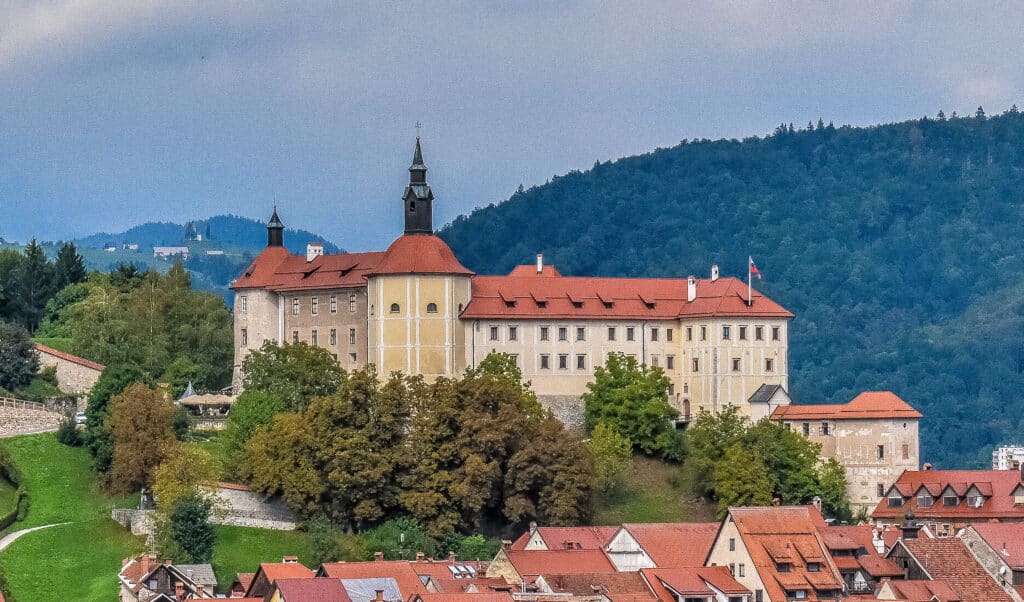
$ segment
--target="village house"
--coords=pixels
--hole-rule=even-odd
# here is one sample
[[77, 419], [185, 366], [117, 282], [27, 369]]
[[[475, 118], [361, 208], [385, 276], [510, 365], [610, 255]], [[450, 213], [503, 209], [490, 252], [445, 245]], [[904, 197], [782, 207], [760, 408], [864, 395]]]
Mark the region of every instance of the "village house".
[[538, 527], [536, 523], [531, 523], [529, 530], [512, 543], [511, 550], [552, 550], [556, 549], [597, 550], [603, 549], [612, 539], [620, 527], [608, 526], [553, 527]]
[[120, 602], [156, 602], [162, 597], [178, 602], [185, 599], [201, 599], [214, 598], [217, 582], [211, 564], [173, 564], [169, 559], [159, 563], [155, 556], [147, 553], [131, 559], [124, 559], [118, 577], [120, 587], [119, 598]]
[[719, 527], [719, 523], [629, 523], [621, 526], [605, 548], [611, 561], [619, 571], [636, 571], [646, 568], [665, 568], [698, 567], [704, 566], [707, 553], [711, 546]]
[[862, 392], [847, 404], [829, 405], [785, 405], [775, 408], [770, 417], [821, 445], [821, 457], [835, 459], [844, 467], [847, 483], [847, 496], [853, 511], [866, 514], [872, 510], [903, 471], [919, 469], [919, 437], [918, 424], [922, 415], [892, 392]]
[[1024, 522], [1024, 479], [1021, 471], [997, 470], [926, 470], [906, 470], [886, 492], [884, 497], [872, 511], [871, 516], [876, 523], [883, 525], [898, 524], [909, 510], [938, 537], [951, 537], [960, 529], [970, 524], [997, 520], [1003, 522]]
[[84, 396], [93, 388], [105, 369], [104, 365], [67, 353], [58, 350], [42, 344], [36, 343], [35, 348], [38, 354], [40, 369], [53, 366], [56, 370], [57, 386], [62, 392]]
[[538, 256], [536, 265], [520, 265], [505, 275], [481, 276], [466, 268], [432, 229], [432, 196], [418, 137], [402, 201], [405, 230], [384, 252], [324, 254], [322, 245], [310, 243], [304, 255], [293, 255], [284, 247], [283, 224], [275, 209], [267, 227], [268, 245], [233, 283], [234, 302], [235, 384], [241, 382], [241, 366], [246, 356], [267, 341], [302, 342], [328, 350], [346, 370], [373, 364], [380, 375], [398, 371], [427, 377], [458, 376], [493, 352], [510, 353], [542, 402], [570, 426], [582, 423], [581, 394], [611, 352], [633, 356], [641, 363], [662, 368], [669, 380], [668, 397], [685, 423], [702, 408], [713, 412], [732, 405], [755, 420], [767, 416], [773, 406], [749, 401], [763, 385], [788, 387], [788, 326], [792, 313], [739, 279], [720, 275], [718, 267], [712, 265], [709, 278], [602, 278], [565, 276]]
[[700, 568], [646, 568], [638, 571], [659, 600], [666, 602], [752, 602], [751, 591], [736, 581], [724, 566]]
[[1012, 586], [1020, 596], [1024, 597], [1024, 523], [1008, 523], [986, 522], [969, 525], [961, 530], [957, 535], [966, 545], [978, 562], [998, 584], [1004, 587]]
[[314, 571], [299, 563], [296, 556], [284, 556], [281, 563], [261, 563], [249, 582], [249, 585], [242, 598], [262, 598], [270, 592], [274, 582], [280, 579], [311, 578], [315, 575]]

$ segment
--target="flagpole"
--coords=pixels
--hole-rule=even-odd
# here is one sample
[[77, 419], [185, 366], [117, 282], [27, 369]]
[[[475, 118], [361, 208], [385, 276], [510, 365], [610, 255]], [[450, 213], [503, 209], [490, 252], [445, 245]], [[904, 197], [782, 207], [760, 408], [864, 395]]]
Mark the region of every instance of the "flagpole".
[[751, 266], [753, 265], [752, 260], [752, 256], [748, 256], [748, 307], [752, 307], [752, 282], [751, 284], [752, 276], [752, 270]]

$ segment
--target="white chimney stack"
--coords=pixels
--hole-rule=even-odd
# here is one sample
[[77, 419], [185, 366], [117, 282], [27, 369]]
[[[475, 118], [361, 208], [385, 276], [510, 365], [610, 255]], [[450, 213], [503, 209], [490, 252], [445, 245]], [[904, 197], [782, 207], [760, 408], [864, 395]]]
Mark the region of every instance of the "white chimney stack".
[[688, 278], [687, 289], [687, 302], [693, 302], [696, 298], [697, 294], [696, 287], [697, 284], [694, 276], [690, 275]]
[[542, 274], [543, 270], [543, 255], [538, 252], [536, 260], [536, 266], [537, 274]]
[[323, 255], [324, 253], [323, 245], [320, 243], [307, 243], [306, 258], [307, 262], [312, 262], [315, 258]]
[[717, 281], [719, 278], [719, 265], [715, 264], [711, 266], [710, 280], [713, 282]]

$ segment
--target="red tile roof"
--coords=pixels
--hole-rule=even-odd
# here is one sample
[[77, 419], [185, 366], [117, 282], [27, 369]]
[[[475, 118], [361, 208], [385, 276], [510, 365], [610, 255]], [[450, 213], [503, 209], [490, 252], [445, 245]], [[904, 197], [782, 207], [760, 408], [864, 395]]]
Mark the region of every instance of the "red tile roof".
[[550, 589], [557, 593], [569, 593], [579, 596], [591, 597], [598, 594], [607, 596], [613, 599], [628, 599], [637, 602], [645, 600], [654, 601], [655, 597], [644, 578], [638, 572], [604, 573], [554, 574], [543, 574], [543, 579]]
[[435, 235], [417, 234], [409, 234], [398, 237], [389, 247], [376, 267], [370, 270], [370, 274], [445, 274], [472, 275], [473, 273], [461, 264], [446, 243]]
[[102, 372], [106, 366], [68, 353], [63, 352], [45, 345], [39, 343], [35, 343], [35, 347], [38, 352], [43, 353], [95, 370]]
[[321, 255], [308, 262], [304, 255], [292, 255], [283, 247], [266, 247], [231, 285], [232, 289], [260, 288], [281, 292], [305, 290], [318, 290], [359, 287], [365, 286], [365, 276], [370, 270], [378, 265], [384, 256], [383, 252], [348, 253]]
[[533, 576], [545, 574], [566, 574], [615, 572], [615, 568], [603, 551], [593, 550], [510, 550], [504, 551], [515, 570], [522, 576]]
[[622, 525], [633, 537], [652, 559], [659, 568], [698, 567], [703, 566], [713, 543], [719, 527], [719, 523], [630, 523]]
[[[611, 540], [618, 531], [618, 527], [610, 526], [589, 526], [587, 527], [538, 527], [537, 532], [549, 549], [587, 549], [596, 550], [603, 549]], [[520, 550], [524, 549], [530, 538], [532, 532], [528, 530], [512, 544], [512, 550]]]
[[705, 567], [641, 569], [641, 574], [662, 602], [676, 602], [680, 597], [701, 596], [713, 596], [715, 592], [709, 584], [727, 595], [751, 595], [750, 591], [734, 579], [727, 568], [722, 566]]
[[963, 600], [983, 600], [987, 602], [1010, 602], [1013, 598], [1002, 590], [973, 556], [961, 539], [950, 537], [946, 538], [901, 540], [900, 544], [906, 548], [932, 579], [945, 581]]
[[[1024, 519], [1024, 506], [1014, 504], [1013, 492], [1021, 483], [1021, 472], [1013, 470], [941, 470], [911, 471], [904, 471], [893, 486], [906, 497], [901, 507], [889, 507], [887, 498], [882, 499], [871, 514], [873, 518], [899, 519], [911, 509], [919, 520], [950, 520], [962, 523], [998, 519], [1019, 520]], [[943, 491], [949, 485], [962, 497], [956, 506], [945, 506], [942, 499], [936, 498], [930, 507], [919, 507], [916, 494], [922, 485], [933, 484], [927, 489], [934, 489], [934, 484], [938, 484]], [[979, 507], [970, 507], [963, 496], [972, 485], [984, 492], [992, 492]]]
[[409, 561], [374, 561], [370, 562], [352, 562], [324, 563], [317, 575], [340, 579], [393, 578], [398, 586], [403, 599], [407, 599], [413, 594], [427, 593], [427, 589]]
[[798, 405], [787, 405], [776, 408], [771, 415], [771, 420], [843, 420], [866, 419], [919, 419], [923, 415], [893, 393], [888, 391], [872, 391], [862, 393], [846, 404]]
[[513, 600], [511, 593], [505, 592], [483, 592], [479, 593], [430, 593], [418, 594], [406, 599], [412, 602], [420, 601], [425, 602], [512, 602]]
[[899, 596], [899, 602], [937, 602], [962, 602], [961, 598], [945, 581], [905, 580], [893, 580], [888, 583], [894, 595]]
[[564, 277], [556, 273], [537, 275], [533, 266], [522, 266], [505, 276], [478, 276], [474, 278], [472, 299], [462, 315], [467, 318], [533, 318], [646, 319], [663, 320], [706, 317], [768, 317], [791, 318], [792, 314], [754, 289], [752, 306], [746, 305], [747, 285], [737, 278], [721, 278], [715, 281], [701, 279], [697, 281], [697, 298], [691, 302], [687, 301], [687, 279]]
[[[310, 578], [314, 576], [314, 572], [303, 565], [296, 562], [282, 562], [280, 563], [261, 563], [257, 571], [254, 575], [245, 593], [247, 597], [265, 595], [275, 581], [279, 579], [300, 578]], [[262, 574], [263, 579], [259, 579]]]
[[[767, 591], [769, 599], [786, 600], [786, 590], [806, 590], [808, 601], [820, 600], [815, 590], [835, 591], [843, 589], [844, 583], [841, 574], [828, 553], [827, 548], [818, 532], [826, 527], [820, 513], [812, 506], [773, 507], [759, 507], [729, 508], [729, 516], [734, 523]], [[776, 563], [790, 563], [789, 572], [778, 572]], [[808, 562], [820, 564], [818, 571], [808, 571]]]
[[1024, 570], [1024, 523], [1001, 523], [990, 522], [986, 523], [975, 523], [970, 525], [989, 545], [992, 549], [1003, 556], [1003, 560], [1012, 568], [1018, 570]]
[[325, 578], [303, 578], [295, 579], [287, 578], [285, 579], [277, 579], [274, 583], [274, 587], [285, 601], [292, 602], [352, 602], [340, 580]]
[[[870, 525], [857, 525], [853, 526], [830, 526], [818, 530], [822, 538], [830, 552], [837, 550], [862, 550], [866, 552], [855, 557], [839, 557], [833, 556], [833, 560], [841, 570], [861, 568], [868, 574], [875, 578], [903, 576], [903, 572], [895, 564], [878, 553], [874, 545], [873, 535], [874, 527]], [[849, 560], [853, 560], [854, 564], [850, 565]]]

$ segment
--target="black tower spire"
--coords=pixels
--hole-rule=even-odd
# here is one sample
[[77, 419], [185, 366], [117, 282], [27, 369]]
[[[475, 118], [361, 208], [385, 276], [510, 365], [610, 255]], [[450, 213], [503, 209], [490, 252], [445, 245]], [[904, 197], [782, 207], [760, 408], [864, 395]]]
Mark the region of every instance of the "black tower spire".
[[427, 168], [423, 161], [419, 135], [417, 137], [412, 165], [409, 168], [410, 180], [403, 196], [405, 221], [405, 234], [432, 234], [432, 207], [433, 195], [430, 187], [426, 180]]
[[267, 234], [268, 239], [267, 247], [283, 247], [283, 233], [284, 225], [278, 216], [275, 204], [273, 213], [267, 225]]

